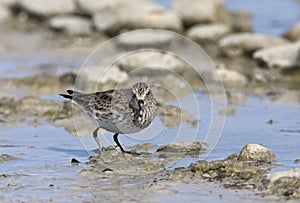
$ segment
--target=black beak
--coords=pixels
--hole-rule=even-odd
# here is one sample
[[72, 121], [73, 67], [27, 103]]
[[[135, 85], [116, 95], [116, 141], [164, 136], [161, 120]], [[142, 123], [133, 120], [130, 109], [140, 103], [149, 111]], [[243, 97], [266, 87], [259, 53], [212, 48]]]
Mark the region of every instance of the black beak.
[[142, 100], [138, 100], [139, 112], [142, 113], [144, 109], [144, 101]]

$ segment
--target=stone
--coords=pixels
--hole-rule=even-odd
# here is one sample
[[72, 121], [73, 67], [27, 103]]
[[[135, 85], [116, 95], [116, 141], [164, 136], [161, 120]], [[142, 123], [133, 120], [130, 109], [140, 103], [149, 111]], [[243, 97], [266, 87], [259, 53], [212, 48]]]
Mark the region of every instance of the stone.
[[237, 85], [239, 86], [248, 84], [247, 83], [247, 78], [242, 74], [234, 70], [230, 70], [224, 67], [225, 66], [221, 66], [213, 73], [212, 78], [217, 81], [218, 81], [220, 77], [221, 81], [225, 84], [225, 86]]
[[155, 30], [150, 29], [152, 30], [146, 30], [142, 31], [132, 32], [130, 34], [122, 35], [118, 38], [118, 46], [120, 46], [126, 48], [133, 48], [154, 47], [162, 47], [166, 46], [170, 44], [173, 38], [173, 35], [169, 32], [159, 32], [154, 29]]
[[179, 143], [170, 143], [172, 144], [162, 146], [157, 149], [157, 152], [197, 152], [204, 151], [208, 149], [208, 146], [206, 142], [181, 142]]
[[178, 58], [174, 56], [170, 53], [156, 52], [151, 51], [147, 52], [141, 52], [134, 54], [128, 56], [122, 60], [119, 61], [118, 65], [121, 69], [122, 70], [126, 72], [130, 72], [136, 69], [141, 68], [145, 68], [145, 67], [153, 69], [162, 69], [162, 68], [170, 70], [175, 71], [178, 73], [183, 73], [186, 69], [186, 65]]
[[300, 50], [300, 42], [296, 42], [298, 43], [289, 43], [272, 47], [263, 49], [257, 51], [253, 54], [253, 58], [257, 61], [260, 66], [270, 68], [277, 68], [281, 70], [284, 70], [296, 68], [300, 66], [299, 52]]
[[283, 38], [279, 37], [275, 37], [263, 34], [257, 33], [236, 33], [238, 34], [234, 34], [228, 35], [220, 39], [219, 44], [222, 54], [229, 57], [233, 57], [242, 55], [246, 55], [251, 56], [253, 52], [259, 49], [264, 48], [270, 47], [287, 43], [287, 42], [288, 41]]
[[[0, 23], [2, 23], [8, 20], [9, 18], [10, 20], [11, 14], [11, 13], [8, 7], [4, 5], [3, 6], [0, 2]], [[1, 49], [0, 47], [0, 51], [1, 53]]]
[[18, 4], [21, 0], [0, 0], [0, 4], [10, 7], [12, 7]]
[[[105, 33], [109, 35], [115, 35], [123, 30], [132, 29], [154, 28], [157, 29], [165, 29], [174, 31], [179, 32], [182, 30], [182, 24], [179, 16], [175, 12], [163, 9], [157, 5], [152, 2], [148, 1], [133, 1], [125, 4], [121, 4], [96, 13], [93, 16], [94, 25], [97, 31]], [[130, 13], [132, 15], [127, 15]]]
[[110, 35], [117, 35], [119, 31], [119, 28], [122, 26], [119, 20], [117, 15], [114, 14], [114, 12], [108, 9], [94, 14], [93, 17], [93, 24], [95, 28], [98, 32], [102, 32], [107, 34]]
[[86, 18], [78, 16], [62, 15], [63, 16], [58, 16], [52, 17], [49, 21], [49, 27], [54, 30], [64, 32], [68, 34], [81, 35], [85, 35], [91, 33], [92, 29], [92, 24], [90, 20]]
[[273, 69], [269, 70], [271, 69], [259, 68], [257, 67], [253, 69], [252, 76], [252, 81], [257, 83], [266, 84], [270, 83], [271, 82], [275, 82], [280, 80], [281, 76], [277, 70]]
[[185, 26], [189, 26], [200, 23], [207, 23], [218, 22], [219, 16], [217, 16], [221, 13], [224, 13], [223, 1], [221, 0], [200, 0], [202, 1], [196, 0], [175, 0], [173, 4], [171, 5], [171, 9], [180, 15]]
[[300, 22], [299, 22], [293, 26], [285, 32], [283, 36], [288, 39], [292, 41], [299, 41], [300, 39]]
[[259, 144], [246, 144], [248, 145], [244, 146], [239, 155], [238, 158], [239, 161], [268, 161], [275, 160], [276, 158], [276, 156], [267, 148]]
[[180, 126], [183, 122], [184, 123], [193, 128], [197, 127], [197, 125], [199, 122], [199, 120], [194, 116], [188, 112], [175, 106], [171, 105], [163, 105], [158, 108], [158, 116], [164, 125], [165, 126], [169, 128], [172, 128]]
[[300, 198], [300, 168], [294, 168], [294, 169], [283, 171], [274, 172], [264, 175], [259, 182], [255, 185], [258, 191], [278, 196], [283, 196], [291, 198]]
[[104, 65], [103, 63], [102, 65], [98, 64], [100, 65], [87, 66], [81, 69], [79, 77], [81, 78], [77, 79], [82, 81], [80, 82], [87, 83], [101, 83], [101, 84], [109, 82], [113, 82], [118, 83], [123, 82], [128, 79], [128, 76], [126, 72], [120, 70], [117, 66], [113, 66], [109, 67]]
[[229, 29], [228, 26], [221, 24], [214, 24], [202, 25], [201, 24], [193, 26], [188, 30], [186, 35], [193, 40], [197, 42], [215, 42], [222, 37], [228, 33], [229, 33]]
[[231, 28], [232, 32], [249, 32], [252, 30], [251, 26], [251, 22], [252, 18], [251, 14], [246, 12], [231, 12], [230, 15], [229, 20], [229, 24]]
[[48, 116], [48, 113], [53, 112], [59, 111], [60, 109], [60, 107], [56, 102], [43, 100], [37, 97], [31, 96], [27, 96], [19, 100], [16, 106], [16, 110], [17, 112], [22, 114], [23, 115], [33, 116], [40, 117], [44, 117]]
[[18, 160], [21, 158], [16, 157], [6, 154], [1, 154], [0, 157], [0, 163], [12, 160]]
[[[75, 0], [77, 6], [80, 13], [89, 14], [87, 15], [92, 15], [100, 11], [102, 12], [103, 11], [123, 6], [125, 4], [130, 3], [138, 0], [113, 0], [115, 1], [107, 0]], [[143, 1], [145, 0], [141, 0]]]
[[67, 14], [74, 13], [76, 10], [76, 6], [74, 1], [72, 0], [24, 0], [20, 0], [19, 4], [21, 9], [22, 9], [33, 15], [41, 17], [47, 17], [56, 15], [61, 14]]

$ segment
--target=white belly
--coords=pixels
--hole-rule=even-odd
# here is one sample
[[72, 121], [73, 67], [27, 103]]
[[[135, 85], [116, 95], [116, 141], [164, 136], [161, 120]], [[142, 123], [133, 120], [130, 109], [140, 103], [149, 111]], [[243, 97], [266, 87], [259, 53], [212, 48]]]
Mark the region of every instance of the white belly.
[[130, 134], [138, 132], [142, 130], [143, 129], [136, 126], [135, 126], [133, 122], [129, 122], [121, 121], [117, 123], [114, 123], [110, 120], [102, 119], [102, 121], [98, 121], [94, 120], [97, 126], [102, 128], [108, 131], [115, 133], [126, 134]]

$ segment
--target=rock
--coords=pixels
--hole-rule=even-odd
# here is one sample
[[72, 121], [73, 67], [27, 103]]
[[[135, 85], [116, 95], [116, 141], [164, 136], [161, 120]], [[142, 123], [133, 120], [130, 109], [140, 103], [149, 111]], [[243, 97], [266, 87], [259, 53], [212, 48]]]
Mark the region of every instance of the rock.
[[243, 55], [252, 55], [253, 52], [259, 49], [264, 48], [270, 47], [286, 43], [288, 41], [280, 37], [275, 37], [257, 33], [237, 33], [239, 34], [234, 34], [228, 35], [220, 39], [219, 44], [222, 53], [227, 56], [232, 57]]
[[[181, 21], [179, 17], [175, 12], [163, 9], [157, 5], [152, 2], [148, 1], [133, 1], [117, 5], [98, 12], [93, 15], [94, 25], [97, 31], [105, 33], [109, 35], [115, 35], [122, 31], [122, 30], [133, 29], [151, 28], [172, 30], [178, 32], [182, 31], [182, 26]], [[127, 15], [130, 13], [132, 15]]]
[[241, 86], [242, 85], [246, 85], [247, 83], [247, 78], [242, 74], [234, 70], [230, 70], [226, 68], [223, 65], [216, 70], [212, 76], [212, 80], [213, 79], [216, 81], [220, 80], [218, 79], [220, 78], [225, 85], [228, 86], [237, 85]]
[[199, 24], [201, 25], [196, 25], [192, 27], [188, 30], [186, 35], [193, 40], [197, 42], [215, 42], [219, 39], [225, 35], [229, 32], [229, 28], [225, 25], [221, 24], [215, 24], [203, 25]]
[[157, 52], [150, 51], [148, 52], [141, 52], [128, 56], [119, 62], [118, 65], [120, 69], [126, 72], [130, 72], [136, 69], [140, 68], [147, 67], [151, 69], [166, 69], [170, 70], [175, 71], [180, 74], [182, 74], [186, 69], [186, 64], [185, 64], [178, 58], [172, 55], [172, 53], [168, 54], [169, 53]]
[[57, 112], [60, 110], [60, 106], [57, 103], [50, 101], [43, 100], [37, 97], [29, 96], [27, 96], [18, 101], [18, 102], [16, 106], [16, 111], [24, 116], [24, 115], [31, 116], [41, 117], [48, 116], [47, 114], [50, 112]]
[[241, 151], [238, 157], [238, 160], [243, 161], [268, 161], [275, 160], [276, 158], [276, 156], [267, 148], [259, 144], [247, 144]]
[[297, 43], [280, 45], [256, 51], [253, 55], [254, 59], [257, 61], [260, 66], [271, 68], [277, 68], [283, 70], [296, 68], [300, 66], [299, 52], [300, 50], [300, 42]]
[[161, 120], [166, 127], [178, 127], [180, 124], [185, 123], [188, 125], [192, 127], [196, 127], [199, 121], [198, 119], [197, 119], [191, 114], [183, 109], [181, 109], [175, 106], [169, 105], [162, 105], [158, 110], [158, 115]]
[[284, 196], [290, 198], [300, 198], [300, 168], [295, 168], [290, 170], [284, 171], [273, 172], [263, 176], [263, 178], [259, 181], [261, 182], [256, 183], [256, 188], [261, 192], [278, 196]]
[[123, 82], [128, 79], [128, 76], [126, 72], [120, 70], [117, 66], [113, 66], [109, 67], [110, 66], [101, 65], [87, 66], [81, 69], [80, 74], [81, 75], [78, 75], [77, 82], [80, 80], [81, 83], [86, 83], [86, 84], [90, 83], [97, 84], [102, 84], [110, 82], [113, 82], [118, 83]]
[[[228, 159], [224, 160], [218, 160], [210, 162], [199, 160], [198, 162], [190, 164], [189, 168], [188, 169], [195, 174], [201, 175], [203, 177], [208, 178], [211, 180], [218, 180], [222, 182], [224, 181], [228, 185], [232, 184], [236, 186], [238, 181], [239, 182], [245, 185], [245, 180], [250, 180], [253, 178], [258, 176], [258, 174], [262, 173], [262, 170], [256, 167], [251, 167], [248, 163], [240, 161], [236, 161], [235, 159]], [[237, 184], [240, 186], [242, 185]], [[234, 180], [234, 182], [231, 181]]]
[[0, 0], [0, 4], [10, 7], [12, 7], [18, 4], [21, 0]]
[[118, 46], [130, 49], [140, 48], [151, 47], [151, 48], [156, 47], [162, 47], [166, 46], [171, 43], [171, 42], [174, 37], [171, 33], [167, 32], [163, 32], [150, 29], [152, 30], [146, 30], [134, 32], [129, 33], [131, 34], [122, 35], [118, 38], [118, 42], [117, 44]]
[[[88, 15], [92, 15], [100, 11], [102, 12], [103, 11], [111, 9], [115, 9], [115, 8], [123, 6], [124, 4], [131, 3], [134, 1], [138, 1], [136, 0], [113, 0], [115, 1], [107, 0], [75, 0], [77, 6], [80, 13], [86, 14]], [[145, 0], [141, 0], [143, 1]]]
[[223, 1], [221, 0], [200, 0], [202, 1], [196, 0], [177, 0], [171, 5], [171, 9], [180, 15], [185, 25], [185, 26], [189, 26], [200, 23], [208, 23], [217, 22], [219, 18], [218, 14], [226, 12], [225, 11], [223, 5]]
[[227, 99], [229, 104], [237, 105], [241, 105], [240, 106], [245, 104], [247, 100], [247, 93], [246, 95], [245, 91], [237, 91], [236, 87], [231, 90], [227, 90], [226, 93]]
[[299, 22], [293, 26], [285, 32], [283, 36], [288, 39], [292, 41], [296, 41], [300, 40], [300, 22]]
[[[0, 3], [0, 23], [7, 21], [11, 16], [11, 13], [7, 6], [3, 5]], [[0, 51], [1, 53], [1, 49], [0, 47]]]
[[256, 82], [257, 83], [267, 84], [271, 82], [275, 82], [280, 80], [281, 76], [278, 71], [274, 70], [276, 69], [269, 70], [271, 69], [266, 69], [255, 67], [252, 73], [252, 81]]
[[61, 31], [69, 34], [80, 35], [84, 35], [89, 34], [92, 30], [92, 24], [90, 20], [86, 18], [77, 16], [64, 15], [62, 16], [58, 16], [52, 17], [49, 21], [49, 27], [54, 30], [59, 31]]
[[14, 98], [12, 97], [2, 97], [0, 100], [0, 114], [6, 116], [14, 112], [16, 108], [16, 103]]
[[74, 0], [42, 0], [44, 1], [38, 0], [20, 0], [19, 5], [20, 3], [20, 8], [24, 10], [33, 15], [41, 17], [47, 17], [60, 14], [65, 14], [74, 13], [76, 10], [76, 6]]
[[7, 161], [14, 160], [18, 160], [21, 158], [16, 157], [6, 154], [1, 154], [0, 157], [0, 163]]
[[242, 12], [231, 12], [230, 15], [229, 24], [233, 32], [249, 32], [252, 30], [251, 25], [251, 23], [252, 17], [250, 13]]
[[195, 153], [199, 153], [200, 151], [204, 151], [208, 149], [208, 146], [206, 142], [186, 142], [182, 143], [174, 143], [167, 145], [162, 146], [157, 149], [157, 152], [184, 152]]
[[124, 153], [119, 150], [114, 147], [116, 146], [111, 146], [104, 149], [98, 157], [90, 157], [88, 162], [81, 172], [80, 175], [87, 177], [91, 177], [95, 176], [99, 178], [99, 177], [103, 176], [109, 166], [110, 171], [115, 175], [120, 174], [133, 175], [151, 173], [160, 171], [164, 170], [165, 166], [163, 161], [158, 159], [152, 159], [152, 157], [140, 155], [141, 156], [133, 156], [132, 154]]
[[104, 10], [93, 15], [93, 22], [94, 26], [97, 31], [105, 33], [109, 35], [117, 35], [122, 25], [121, 24], [118, 18], [114, 12], [110, 10]]

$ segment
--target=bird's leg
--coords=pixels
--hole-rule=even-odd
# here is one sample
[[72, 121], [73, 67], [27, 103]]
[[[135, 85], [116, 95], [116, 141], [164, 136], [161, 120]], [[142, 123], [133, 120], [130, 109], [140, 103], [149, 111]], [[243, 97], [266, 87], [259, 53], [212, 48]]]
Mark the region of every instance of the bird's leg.
[[118, 140], [118, 135], [120, 134], [117, 133], [116, 132], [113, 136], [114, 141], [121, 150], [122, 152], [126, 152], [125, 151], [121, 145]]
[[99, 129], [101, 128], [100, 127], [96, 128], [93, 132], [93, 137], [98, 145], [99, 149], [99, 155], [103, 150], [103, 148], [100, 141], [98, 137], [98, 133], [97, 135]]
[[122, 146], [121, 145], [118, 140], [118, 135], [120, 134], [116, 133], [113, 135], [113, 137], [114, 141], [124, 154], [125, 153], [126, 153], [134, 155], [141, 155], [138, 153], [124, 150]]

